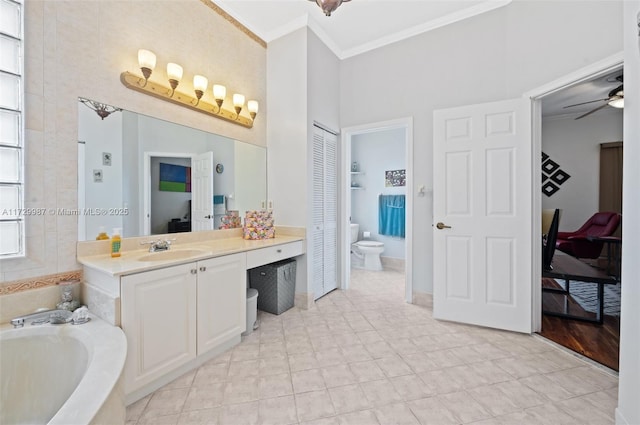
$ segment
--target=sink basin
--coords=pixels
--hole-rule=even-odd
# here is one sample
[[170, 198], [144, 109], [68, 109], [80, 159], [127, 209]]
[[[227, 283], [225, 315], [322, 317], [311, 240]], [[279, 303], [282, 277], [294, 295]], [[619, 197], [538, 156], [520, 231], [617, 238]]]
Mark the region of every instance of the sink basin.
[[147, 262], [152, 261], [178, 260], [200, 255], [206, 253], [207, 251], [200, 249], [176, 249], [174, 250], [170, 250], [150, 253], [142, 256], [137, 260], [140, 261]]

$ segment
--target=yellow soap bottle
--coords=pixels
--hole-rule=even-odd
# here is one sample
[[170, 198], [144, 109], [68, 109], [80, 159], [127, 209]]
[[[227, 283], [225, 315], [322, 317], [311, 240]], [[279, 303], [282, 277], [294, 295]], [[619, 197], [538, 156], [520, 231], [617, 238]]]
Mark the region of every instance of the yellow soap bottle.
[[120, 257], [121, 255], [121, 242], [120, 229], [118, 228], [114, 228], [113, 230], [113, 234], [111, 240], [111, 257]]
[[109, 237], [106, 232], [104, 227], [100, 225], [99, 229], [99, 233], [96, 238], [96, 240], [108, 240], [109, 238]]

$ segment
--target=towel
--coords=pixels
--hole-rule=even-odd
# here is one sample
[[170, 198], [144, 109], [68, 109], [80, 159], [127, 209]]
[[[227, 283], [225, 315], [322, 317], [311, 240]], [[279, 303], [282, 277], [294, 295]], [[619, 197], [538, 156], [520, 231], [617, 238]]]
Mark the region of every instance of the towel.
[[405, 238], [405, 195], [379, 195], [379, 226], [378, 233], [382, 235], [400, 237]]

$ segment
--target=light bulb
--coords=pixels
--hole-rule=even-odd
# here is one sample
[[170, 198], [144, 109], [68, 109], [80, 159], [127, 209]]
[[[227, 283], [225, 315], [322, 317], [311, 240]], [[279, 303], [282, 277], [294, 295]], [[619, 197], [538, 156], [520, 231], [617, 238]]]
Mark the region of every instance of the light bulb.
[[156, 55], [152, 52], [148, 50], [142, 49], [138, 49], [138, 60], [140, 68], [147, 68], [151, 70], [155, 69], [156, 63]]
[[142, 72], [145, 79], [145, 85], [156, 65], [156, 55], [152, 52], [148, 50], [142, 49], [138, 49], [138, 58], [139, 66]]
[[259, 109], [259, 105], [258, 101], [254, 100], [249, 100], [247, 103], [247, 107], [250, 115], [254, 120]]
[[239, 118], [239, 115], [244, 105], [245, 99], [244, 95], [235, 93], [237, 94], [233, 94], [233, 100], [234, 108], [236, 112], [237, 116], [236, 119]]
[[196, 92], [199, 91], [203, 92], [207, 90], [208, 84], [208, 80], [206, 77], [199, 75], [195, 75], [193, 81], [194, 88]]
[[214, 84], [213, 87], [213, 95], [219, 111], [224, 100], [226, 96], [226, 87], [222, 85]]
[[174, 63], [168, 63], [167, 66], [167, 75], [169, 79], [170, 80], [174, 80], [178, 82], [182, 79], [183, 72], [183, 68], [179, 65]]
[[244, 106], [245, 100], [245, 96], [241, 94], [234, 94], [233, 97], [233, 101], [234, 107], [238, 108], [242, 108]]

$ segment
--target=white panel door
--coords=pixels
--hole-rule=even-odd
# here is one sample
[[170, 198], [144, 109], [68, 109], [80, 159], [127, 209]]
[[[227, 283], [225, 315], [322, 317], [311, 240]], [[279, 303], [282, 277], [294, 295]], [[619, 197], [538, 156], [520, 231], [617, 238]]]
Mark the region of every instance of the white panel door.
[[532, 329], [531, 301], [532, 281], [531, 227], [532, 171], [530, 103], [526, 98], [434, 111], [434, 318], [529, 333]]
[[130, 393], [178, 368], [196, 357], [196, 263], [190, 263], [121, 277], [121, 326], [127, 338], [127, 359], [125, 364], [124, 379], [125, 393]]
[[246, 253], [227, 255], [198, 262], [197, 293], [197, 354], [200, 355], [241, 334], [246, 328]]
[[192, 159], [192, 212], [191, 216], [192, 224], [192, 231], [209, 230], [214, 230], [213, 193], [213, 152], [206, 152], [196, 156]]
[[312, 145], [312, 181], [313, 185], [312, 202], [312, 254], [311, 252], [314, 300], [337, 288], [337, 136], [314, 126]]

